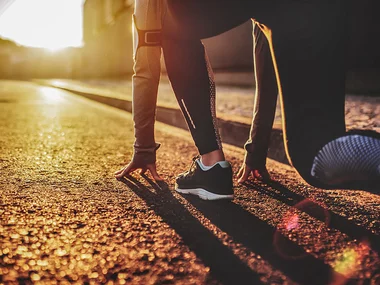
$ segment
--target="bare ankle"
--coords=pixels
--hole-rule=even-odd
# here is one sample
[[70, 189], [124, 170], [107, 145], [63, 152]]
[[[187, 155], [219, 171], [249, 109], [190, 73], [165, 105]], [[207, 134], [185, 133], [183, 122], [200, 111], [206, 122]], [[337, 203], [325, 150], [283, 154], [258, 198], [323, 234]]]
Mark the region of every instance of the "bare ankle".
[[211, 166], [220, 161], [224, 161], [225, 159], [223, 151], [220, 149], [201, 155], [201, 159], [202, 163], [206, 166]]

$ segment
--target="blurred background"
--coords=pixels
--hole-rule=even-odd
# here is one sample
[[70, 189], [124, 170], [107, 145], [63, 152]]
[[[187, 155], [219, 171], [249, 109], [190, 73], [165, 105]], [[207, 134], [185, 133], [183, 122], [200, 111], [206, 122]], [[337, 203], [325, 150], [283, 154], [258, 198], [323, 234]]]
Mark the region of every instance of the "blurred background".
[[[75, 79], [98, 78], [129, 78], [132, 74], [132, 27], [131, 22], [134, 0], [0, 0], [0, 78], [11, 79], [50, 78], [70, 78]], [[355, 1], [353, 22], [351, 26], [348, 57], [347, 88], [350, 92], [369, 93], [380, 93], [380, 23], [377, 19], [380, 9], [380, 1], [376, 0]], [[248, 22], [243, 25], [219, 36], [204, 41], [210, 60], [215, 71], [232, 73], [236, 72], [251, 73], [253, 68], [252, 57], [252, 24]]]

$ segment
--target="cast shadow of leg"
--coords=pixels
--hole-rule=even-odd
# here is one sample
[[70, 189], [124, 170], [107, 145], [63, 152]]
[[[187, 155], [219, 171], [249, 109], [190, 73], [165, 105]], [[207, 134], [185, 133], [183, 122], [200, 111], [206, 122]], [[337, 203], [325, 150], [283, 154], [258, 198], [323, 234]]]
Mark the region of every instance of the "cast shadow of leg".
[[[302, 284], [327, 284], [330, 279], [332, 270], [330, 266], [308, 253], [300, 246], [283, 237], [281, 241], [293, 254], [302, 258], [289, 258], [279, 255], [274, 246], [273, 240], [276, 233], [276, 229], [245, 210], [238, 205], [229, 201], [204, 201], [192, 196], [185, 196], [188, 201], [216, 226], [229, 235], [235, 243], [243, 244], [247, 248], [251, 250], [254, 254], [259, 255], [275, 269], [279, 270], [293, 280]], [[149, 207], [153, 210], [182, 237], [184, 242], [206, 265], [210, 267], [212, 276], [225, 284], [260, 284], [259, 275], [253, 271], [244, 263], [208, 229], [198, 221], [180, 201], [174, 197], [167, 184], [163, 183], [157, 184], [145, 176], [145, 178], [151, 187], [147, 187], [131, 176], [128, 180], [122, 180], [128, 187], [141, 198], [145, 200]], [[153, 193], [149, 188], [155, 191]]]
[[[342, 216], [328, 209], [320, 203], [318, 203], [292, 191], [277, 181], [257, 182], [249, 181], [246, 185], [250, 188], [258, 190], [264, 194], [280, 201], [292, 207], [294, 206], [311, 216], [325, 223], [329, 227], [344, 233], [360, 241], [367, 241], [372, 249], [378, 253], [380, 253], [380, 249], [379, 236], [362, 226], [358, 225], [352, 220], [348, 220], [347, 217]], [[360, 209], [360, 214], [369, 216], [373, 215], [364, 209]], [[307, 203], [307, 207], [296, 207], [306, 201]]]
[[126, 185], [138, 196], [143, 199], [146, 203], [157, 215], [161, 216], [164, 221], [181, 236], [185, 245], [189, 247], [206, 266], [210, 267], [212, 276], [223, 284], [261, 284], [260, 278], [259, 274], [253, 271], [244, 263], [209, 230], [202, 225], [197, 218], [194, 217], [178, 199], [174, 197], [167, 184], [163, 182], [155, 183], [147, 177], [144, 177], [151, 187], [146, 186], [133, 177], [119, 180]]
[[[306, 251], [300, 246], [283, 236], [279, 236], [275, 228], [252, 214], [248, 212], [239, 205], [234, 203], [227, 203], [224, 201], [216, 201], [211, 203], [208, 201], [203, 201], [195, 197], [189, 196], [185, 198], [190, 202], [207, 218], [216, 226], [231, 236], [236, 243], [242, 244], [256, 254], [269, 263], [274, 268], [279, 270], [294, 281], [301, 284], [328, 284], [331, 277], [332, 268]], [[284, 256], [278, 253], [275, 242], [275, 235], [277, 235], [277, 240], [280, 240], [282, 248], [285, 247], [288, 252], [291, 252], [291, 256]]]

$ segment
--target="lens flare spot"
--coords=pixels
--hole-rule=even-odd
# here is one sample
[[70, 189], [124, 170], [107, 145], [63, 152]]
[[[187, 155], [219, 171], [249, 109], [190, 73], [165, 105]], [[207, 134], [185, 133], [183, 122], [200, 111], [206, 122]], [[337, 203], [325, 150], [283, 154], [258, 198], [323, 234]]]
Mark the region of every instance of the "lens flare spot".
[[354, 277], [357, 273], [361, 271], [363, 266], [364, 260], [368, 256], [370, 252], [370, 248], [367, 242], [362, 242], [359, 244], [347, 246], [336, 258], [332, 266], [335, 272], [334, 281], [330, 283], [336, 285], [344, 284], [347, 279]]
[[[330, 219], [329, 213], [325, 206], [315, 201], [309, 199], [305, 199], [292, 207], [284, 214], [282, 219], [278, 225], [274, 235], [273, 244], [278, 254], [284, 258], [289, 259], [300, 259], [304, 258], [312, 252], [307, 247], [306, 249], [300, 244], [300, 240], [307, 240], [316, 242], [323, 237], [317, 233], [325, 231], [328, 226]], [[316, 236], [312, 236], [311, 232], [317, 234]]]
[[299, 222], [298, 224], [299, 218], [299, 216], [295, 214], [296, 215], [292, 215], [286, 223], [286, 227], [285, 225], [286, 230], [291, 231], [289, 230], [293, 230], [299, 227]]
[[349, 275], [356, 269], [358, 260], [359, 260], [359, 254], [353, 249], [345, 249], [341, 256], [338, 259], [334, 267], [334, 270], [339, 273], [345, 275]]

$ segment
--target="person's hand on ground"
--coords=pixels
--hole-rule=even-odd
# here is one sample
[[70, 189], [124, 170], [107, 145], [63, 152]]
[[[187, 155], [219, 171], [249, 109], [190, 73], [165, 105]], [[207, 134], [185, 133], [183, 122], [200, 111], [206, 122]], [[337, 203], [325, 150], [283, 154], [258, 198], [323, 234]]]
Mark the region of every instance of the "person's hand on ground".
[[139, 165], [132, 161], [130, 163], [121, 169], [115, 172], [115, 177], [116, 179], [120, 179], [124, 177], [137, 170], [140, 170], [139, 174], [143, 175], [148, 170], [155, 181], [163, 181], [163, 180], [159, 175], [157, 172], [155, 163], [143, 165]]
[[250, 175], [252, 175], [253, 179], [259, 179], [257, 180], [267, 181], [271, 179], [270, 176], [270, 175], [265, 166], [264, 166], [259, 169], [253, 169], [248, 166], [248, 165], [244, 163], [241, 167], [237, 175], [238, 181], [239, 184], [243, 183], [248, 180]]

